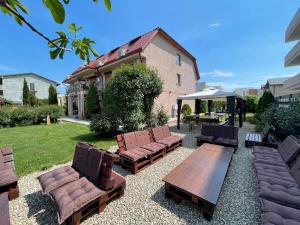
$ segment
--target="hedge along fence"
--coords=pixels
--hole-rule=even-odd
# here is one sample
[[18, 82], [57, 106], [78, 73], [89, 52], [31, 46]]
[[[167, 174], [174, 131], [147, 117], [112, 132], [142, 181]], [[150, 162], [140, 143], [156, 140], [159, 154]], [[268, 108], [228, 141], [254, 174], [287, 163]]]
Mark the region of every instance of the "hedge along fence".
[[63, 108], [55, 105], [50, 105], [46, 106], [33, 107], [25, 106], [16, 106], [10, 107], [8, 106], [0, 107], [0, 127], [14, 127], [20, 125], [31, 125], [38, 124], [42, 123], [45, 119], [47, 115], [49, 115], [52, 122], [57, 122], [58, 118], [64, 114], [63, 112], [64, 112]]

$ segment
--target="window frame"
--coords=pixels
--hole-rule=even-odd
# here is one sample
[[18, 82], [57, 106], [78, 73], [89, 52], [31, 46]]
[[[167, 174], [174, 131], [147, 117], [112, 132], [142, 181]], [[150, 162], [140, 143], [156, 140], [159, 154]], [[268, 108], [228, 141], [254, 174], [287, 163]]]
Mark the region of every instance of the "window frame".
[[0, 96], [4, 96], [4, 94], [3, 90], [0, 90]]
[[180, 66], [182, 65], [182, 58], [180, 54], [178, 53], [176, 53], [176, 64]]
[[[29, 84], [29, 87], [30, 91], [35, 91], [35, 84], [33, 82]], [[31, 88], [32, 86], [33, 84], [33, 89]]]
[[177, 74], [177, 81], [176, 85], [179, 87], [183, 86], [182, 85], [182, 75], [178, 73]]
[[0, 77], [0, 85], [3, 85], [3, 77]]

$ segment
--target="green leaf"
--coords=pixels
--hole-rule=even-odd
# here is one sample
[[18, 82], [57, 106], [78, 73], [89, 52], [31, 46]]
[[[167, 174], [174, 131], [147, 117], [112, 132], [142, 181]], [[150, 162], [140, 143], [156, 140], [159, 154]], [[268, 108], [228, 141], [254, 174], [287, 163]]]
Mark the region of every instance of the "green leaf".
[[111, 1], [109, 0], [104, 0], [104, 3], [108, 11], [112, 10], [111, 9]]
[[58, 0], [43, 0], [43, 1], [45, 5], [50, 11], [52, 15], [52, 16], [56, 23], [62, 24], [64, 22], [65, 18], [65, 11], [64, 7], [60, 1]]
[[72, 23], [68, 25], [68, 29], [70, 33], [75, 33], [81, 30], [83, 28], [81, 27], [76, 27], [76, 24], [74, 23]]

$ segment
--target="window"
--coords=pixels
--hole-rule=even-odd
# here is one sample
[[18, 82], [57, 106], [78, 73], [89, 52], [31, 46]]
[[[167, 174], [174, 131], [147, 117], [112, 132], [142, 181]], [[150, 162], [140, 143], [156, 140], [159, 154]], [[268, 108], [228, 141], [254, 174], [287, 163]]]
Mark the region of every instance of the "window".
[[3, 96], [3, 90], [0, 90], [0, 96]]
[[34, 91], [35, 90], [35, 86], [34, 83], [30, 83], [30, 91]]
[[181, 86], [181, 75], [179, 74], [177, 74], [177, 86]]
[[0, 78], [0, 85], [4, 84], [3, 83], [3, 78]]
[[176, 63], [177, 65], [181, 65], [181, 55], [180, 54], [176, 54]]

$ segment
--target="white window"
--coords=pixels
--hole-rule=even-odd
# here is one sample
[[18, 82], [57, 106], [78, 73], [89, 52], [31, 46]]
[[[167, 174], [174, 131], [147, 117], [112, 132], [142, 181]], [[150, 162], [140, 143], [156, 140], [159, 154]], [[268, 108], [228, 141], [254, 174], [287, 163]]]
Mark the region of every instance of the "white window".
[[181, 74], [177, 74], [177, 86], [181, 86]]
[[0, 96], [3, 96], [3, 90], [0, 90]]
[[30, 91], [34, 91], [35, 90], [35, 86], [34, 83], [30, 83]]
[[181, 65], [181, 55], [180, 54], [176, 54], [176, 63], [177, 65]]

